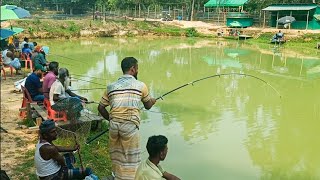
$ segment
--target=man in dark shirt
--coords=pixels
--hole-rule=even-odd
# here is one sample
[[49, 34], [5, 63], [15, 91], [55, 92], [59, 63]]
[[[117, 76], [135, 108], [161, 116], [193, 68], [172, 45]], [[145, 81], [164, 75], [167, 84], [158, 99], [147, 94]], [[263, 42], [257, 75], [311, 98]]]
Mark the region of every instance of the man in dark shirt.
[[42, 92], [42, 85], [40, 81], [41, 76], [42, 78], [42, 73], [44, 72], [44, 68], [40, 64], [36, 64], [35, 67], [35, 69], [33, 73], [27, 77], [25, 84], [26, 89], [27, 89], [30, 94], [33, 101], [42, 101], [44, 100], [44, 96]]

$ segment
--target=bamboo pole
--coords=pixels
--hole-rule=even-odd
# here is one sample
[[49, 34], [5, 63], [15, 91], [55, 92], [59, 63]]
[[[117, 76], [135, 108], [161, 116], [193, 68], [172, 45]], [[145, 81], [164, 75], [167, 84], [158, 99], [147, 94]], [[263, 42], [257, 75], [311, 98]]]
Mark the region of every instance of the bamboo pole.
[[311, 11], [308, 11], [307, 16], [306, 31], [308, 29], [309, 19], [308, 21], [309, 17], [309, 12]]
[[157, 5], [155, 5], [155, 19], [157, 19]]
[[[289, 29], [291, 29], [291, 23], [289, 23]], [[292, 18], [292, 11], [290, 11], [290, 15]]]
[[266, 15], [265, 13], [267, 12], [264, 11], [263, 24], [263, 28], [265, 28]]
[[279, 14], [279, 10], [277, 13], [276, 26], [277, 30], [278, 28], [278, 24]]
[[141, 4], [139, 2], [139, 19], [141, 16]]

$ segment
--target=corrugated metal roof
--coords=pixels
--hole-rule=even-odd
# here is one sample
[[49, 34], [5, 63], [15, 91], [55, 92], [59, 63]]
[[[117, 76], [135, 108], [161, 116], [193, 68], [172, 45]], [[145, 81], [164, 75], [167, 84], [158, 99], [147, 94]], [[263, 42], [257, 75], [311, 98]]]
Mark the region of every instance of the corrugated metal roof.
[[221, 6], [230, 7], [243, 6], [243, 4], [244, 4], [249, 0], [222, 0], [224, 1], [218, 0], [210, 0], [203, 6], [208, 7], [218, 7], [216, 6], [223, 7]]
[[316, 5], [272, 5], [265, 8], [261, 10], [268, 11], [294, 11], [309, 10], [314, 9], [318, 6]]

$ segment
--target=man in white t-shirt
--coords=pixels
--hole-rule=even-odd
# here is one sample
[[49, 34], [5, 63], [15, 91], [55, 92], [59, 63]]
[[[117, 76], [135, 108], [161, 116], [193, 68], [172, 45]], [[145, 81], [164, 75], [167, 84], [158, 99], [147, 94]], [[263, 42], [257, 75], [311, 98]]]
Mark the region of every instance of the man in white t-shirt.
[[58, 78], [51, 86], [49, 94], [50, 101], [52, 109], [56, 111], [62, 111], [66, 110], [67, 116], [67, 118], [71, 120], [71, 122], [75, 122], [80, 116], [80, 112], [83, 108], [82, 102], [84, 102], [88, 101], [86, 98], [79, 96], [71, 91], [69, 88], [67, 88], [70, 81], [69, 78], [69, 73], [67, 69], [65, 68], [60, 68], [58, 72]]
[[[75, 158], [71, 152], [75, 151], [79, 149], [79, 145], [77, 144], [73, 147], [63, 147], [54, 145], [53, 141], [57, 139], [57, 132], [54, 121], [48, 120], [44, 120], [39, 127], [40, 139], [36, 146], [34, 161], [35, 160], [36, 173], [40, 180], [45, 180], [62, 179], [66, 180], [73, 179], [83, 179], [93, 173], [90, 168], [81, 169], [83, 168], [74, 168], [73, 165], [75, 162]], [[59, 154], [59, 152], [69, 152], [63, 155]]]

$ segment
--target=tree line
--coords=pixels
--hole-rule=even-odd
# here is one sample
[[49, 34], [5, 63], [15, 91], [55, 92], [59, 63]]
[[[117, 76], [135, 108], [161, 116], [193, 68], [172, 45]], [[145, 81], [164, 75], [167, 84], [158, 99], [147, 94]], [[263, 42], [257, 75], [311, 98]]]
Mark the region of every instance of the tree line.
[[[76, 14], [80, 14], [97, 10], [102, 7], [106, 10], [129, 9], [133, 9], [139, 7], [143, 11], [151, 7], [160, 6], [164, 9], [175, 8], [180, 9], [182, 8], [190, 12], [189, 15], [194, 14], [195, 11], [203, 10], [204, 4], [210, 0], [2, 0], [2, 4], [12, 4], [32, 10], [33, 9], [48, 9], [62, 11], [67, 14], [72, 13]], [[244, 9], [248, 12], [256, 12], [272, 4], [288, 3], [292, 4], [303, 3], [315, 3], [320, 4], [320, 0], [250, 0], [244, 5]], [[222, 4], [228, 0], [216, 0], [221, 4]]]

